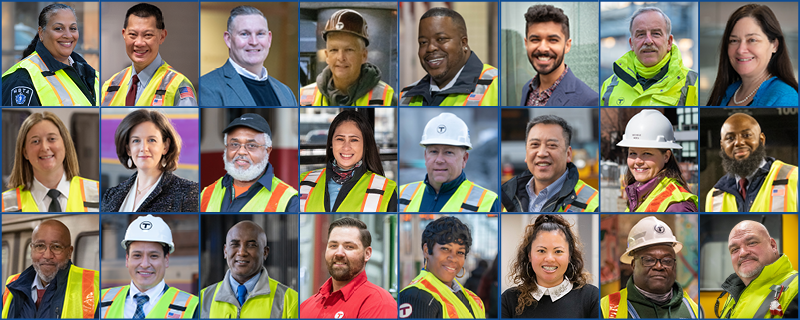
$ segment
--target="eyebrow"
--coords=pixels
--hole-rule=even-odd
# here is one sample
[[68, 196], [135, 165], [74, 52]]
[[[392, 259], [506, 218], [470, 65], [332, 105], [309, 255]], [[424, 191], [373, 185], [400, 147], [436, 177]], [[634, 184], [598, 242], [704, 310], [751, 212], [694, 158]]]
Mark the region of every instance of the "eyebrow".
[[[748, 236], [743, 239], [743, 242], [747, 243], [748, 242], [755, 239], [758, 239], [758, 237], [754, 235], [750, 235], [752, 236]], [[728, 246], [729, 250], [733, 248], [738, 247], [738, 245], [736, 244], [732, 244]]]

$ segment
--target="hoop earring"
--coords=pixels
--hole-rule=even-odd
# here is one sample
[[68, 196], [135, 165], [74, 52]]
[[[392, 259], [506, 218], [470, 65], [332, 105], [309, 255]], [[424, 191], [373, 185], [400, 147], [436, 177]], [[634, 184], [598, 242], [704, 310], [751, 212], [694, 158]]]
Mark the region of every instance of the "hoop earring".
[[129, 157], [127, 161], [127, 166], [130, 168], [134, 167], [133, 166], [132, 161], [132, 157]]
[[535, 279], [535, 276], [531, 276], [529, 270], [532, 270], [532, 266], [531, 264], [531, 268], [527, 268], [526, 266], [526, 274], [529, 278], [534, 279]]
[[[574, 265], [570, 262], [569, 261], [569, 266], [572, 270], [573, 272], [573, 276], [575, 276], [576, 275], [575, 270], [575, 269]], [[568, 278], [570, 278], [569, 276]]]
[[462, 270], [463, 272], [461, 276], [456, 275], [457, 278], [462, 278], [466, 275], [466, 271], [464, 267], [462, 265]]

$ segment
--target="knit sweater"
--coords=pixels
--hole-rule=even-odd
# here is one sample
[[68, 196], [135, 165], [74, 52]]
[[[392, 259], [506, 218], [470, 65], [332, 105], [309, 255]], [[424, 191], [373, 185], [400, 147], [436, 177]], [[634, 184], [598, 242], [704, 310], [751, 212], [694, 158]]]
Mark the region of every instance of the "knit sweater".
[[550, 295], [545, 295], [538, 302], [524, 308], [522, 314], [517, 314], [516, 309], [518, 305], [519, 292], [517, 287], [510, 288], [503, 293], [501, 297], [501, 318], [597, 318], [600, 316], [599, 299], [599, 289], [591, 284], [587, 284], [582, 287], [571, 291], [567, 294], [556, 301], [552, 301]]

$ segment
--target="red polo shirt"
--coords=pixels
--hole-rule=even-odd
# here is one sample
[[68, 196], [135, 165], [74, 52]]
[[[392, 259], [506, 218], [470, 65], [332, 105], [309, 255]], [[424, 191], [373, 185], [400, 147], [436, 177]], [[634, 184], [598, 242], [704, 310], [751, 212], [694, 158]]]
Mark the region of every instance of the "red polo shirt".
[[387, 318], [397, 319], [397, 301], [384, 289], [368, 281], [365, 271], [363, 271], [337, 292], [332, 292], [332, 279], [330, 278], [323, 284], [318, 292], [300, 305], [299, 312], [300, 318]]

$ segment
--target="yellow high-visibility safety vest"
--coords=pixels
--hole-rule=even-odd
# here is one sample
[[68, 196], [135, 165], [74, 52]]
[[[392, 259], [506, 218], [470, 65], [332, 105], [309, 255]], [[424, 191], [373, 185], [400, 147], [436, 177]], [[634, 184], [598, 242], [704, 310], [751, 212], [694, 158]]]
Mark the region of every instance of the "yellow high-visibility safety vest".
[[[627, 288], [625, 288], [620, 291], [601, 298], [601, 309], [603, 318], [628, 318], [629, 316], [636, 319], [640, 318], [638, 314], [627, 298]], [[698, 309], [697, 305], [687, 292], [683, 290], [683, 303], [692, 311], [691, 313], [692, 319], [696, 319], [698, 315]]]
[[[277, 319], [298, 318], [298, 292], [270, 278], [269, 280], [270, 294], [264, 295], [250, 296], [245, 302], [244, 306], [239, 306], [237, 301], [227, 301], [224, 299], [218, 299], [218, 293], [225, 283], [224, 281], [219, 282], [212, 286], [201, 291], [201, 302], [204, 307], [210, 303], [210, 311], [207, 317], [214, 319], [247, 318], [251, 319], [266, 318]], [[209, 288], [214, 292], [209, 298]], [[211, 298], [209, 302], [205, 300]], [[206, 318], [202, 314], [201, 318]]]
[[[146, 318], [192, 318], [199, 303], [198, 297], [170, 286], [153, 308], [146, 316]], [[130, 285], [111, 288], [101, 290], [100, 318], [124, 318], [125, 301], [129, 290]]]
[[460, 287], [467, 297], [469, 301], [470, 307], [474, 313], [474, 317], [469, 310], [455, 294], [454, 292], [431, 273], [424, 270], [422, 270], [418, 276], [406, 287], [403, 290], [414, 287], [429, 293], [441, 304], [442, 310], [443, 318], [473, 318], [477, 319], [482, 318], [486, 318], [485, 313], [485, 307], [482, 301], [476, 294], [465, 288], [455, 280], [456, 285]]
[[[339, 212], [386, 212], [388, 209], [388, 205], [396, 189], [396, 183], [393, 181], [367, 170], [349, 192], [336, 211]], [[307, 172], [301, 176], [300, 189], [300, 207], [302, 212], [325, 212], [324, 199], [327, 191], [325, 170], [324, 168]], [[332, 208], [336, 199], [330, 199]]]
[[[76, 176], [74, 176], [70, 183], [69, 195], [64, 212], [99, 212], [99, 183], [96, 181]], [[2, 195], [2, 212], [43, 212], [38, 208], [30, 190], [23, 190], [24, 185], [19, 187], [5, 191]]]
[[30, 76], [42, 106], [99, 106], [99, 73], [95, 70], [94, 92], [96, 96], [94, 102], [89, 100], [63, 69], [52, 72], [43, 61], [37, 52], [34, 52], [7, 70], [3, 75], [3, 78], [13, 73], [19, 69], [25, 69]]
[[[298, 194], [296, 190], [273, 175], [272, 182], [271, 191], [264, 187], [246, 203], [240, 212], [284, 212], [291, 197]], [[213, 184], [204, 188], [201, 194], [201, 206], [200, 210], [203, 212], [220, 212], [223, 199], [227, 188], [223, 186], [222, 181], [223, 177], [214, 182]]]
[[[391, 106], [394, 94], [394, 89], [386, 83], [380, 80], [379, 83], [368, 93], [356, 100], [351, 106]], [[303, 87], [300, 91], [300, 106], [328, 106], [329, 102], [325, 96], [319, 92], [316, 82]]]
[[[772, 164], [766, 177], [750, 208], [750, 212], [795, 212], [798, 210], [797, 203], [797, 193], [798, 173], [797, 166], [790, 165], [776, 159]], [[713, 187], [707, 194], [706, 207], [706, 211], [711, 212], [739, 212], [735, 196]]]
[[[181, 83], [185, 81], [189, 82], [184, 75], [174, 70], [171, 66], [164, 62], [156, 71], [146, 87], [141, 93], [135, 104], [137, 106], [173, 106], [176, 93], [178, 92]], [[102, 95], [102, 106], [126, 106], [126, 97], [129, 90], [129, 85], [132, 75], [132, 65], [115, 74], [103, 84]], [[190, 89], [194, 92], [193, 85]]]
[[[477, 84], [469, 94], [449, 94], [438, 106], [498, 106], [498, 91], [497, 84], [498, 70], [488, 64], [484, 64]], [[421, 80], [419, 80], [402, 89], [400, 95], [400, 106], [423, 106], [423, 97], [419, 95], [415, 96], [404, 96], [404, 93], [415, 87]]]
[[[450, 198], [439, 212], [489, 212], [493, 204], [497, 199], [497, 194], [475, 184], [470, 181], [465, 179], [459, 186], [456, 191]], [[400, 196], [398, 202], [398, 212], [418, 212], [422, 201], [425, 185], [424, 181], [420, 181], [400, 186]]]
[[[765, 266], [757, 278], [750, 282], [742, 293], [737, 301], [729, 294], [722, 308], [722, 313], [719, 314], [721, 318], [781, 318], [784, 316], [772, 316], [769, 311], [770, 304], [774, 299], [783, 286], [783, 289], [778, 300], [784, 311], [796, 298], [798, 294], [798, 272], [794, 270], [788, 257], [784, 254], [775, 262], [769, 265]], [[717, 310], [715, 305], [715, 316]]]
[[[62, 318], [83, 318], [88, 319], [93, 317], [98, 304], [99, 288], [99, 272], [93, 270], [81, 268], [71, 264], [67, 279], [67, 285], [60, 316]], [[12, 282], [17, 280], [20, 274], [16, 274], [9, 277], [6, 282], [6, 288], [3, 295], [3, 301], [2, 318], [7, 318], [13, 297], [7, 286]]]
[[[698, 200], [697, 196], [693, 194], [682, 186], [680, 184], [676, 179], [665, 177], [661, 179], [661, 180], [642, 203], [637, 207], [636, 212], [665, 212], [669, 205], [676, 203], [687, 201], [693, 201], [696, 207]], [[630, 208], [626, 208], [625, 212], [630, 212]]]

